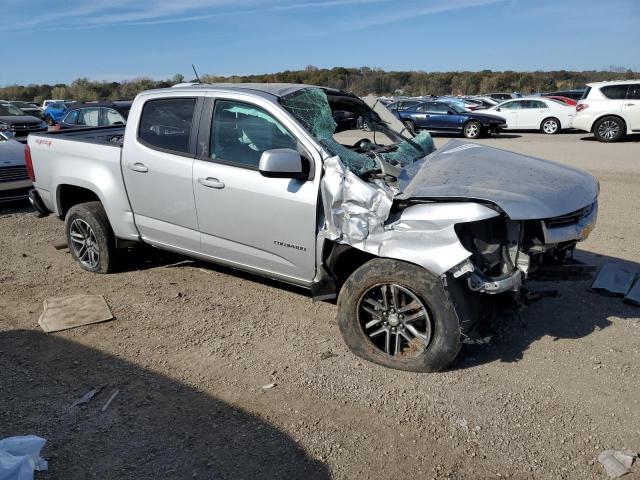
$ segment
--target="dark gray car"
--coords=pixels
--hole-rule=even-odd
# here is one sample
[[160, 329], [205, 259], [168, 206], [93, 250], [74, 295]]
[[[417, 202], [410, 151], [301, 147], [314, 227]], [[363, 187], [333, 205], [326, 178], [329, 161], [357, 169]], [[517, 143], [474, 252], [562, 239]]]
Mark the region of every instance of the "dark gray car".
[[0, 103], [0, 131], [5, 131], [13, 133], [18, 141], [26, 142], [26, 138], [30, 132], [42, 132], [47, 131], [47, 125], [41, 119], [27, 114], [17, 107], [9, 103]]

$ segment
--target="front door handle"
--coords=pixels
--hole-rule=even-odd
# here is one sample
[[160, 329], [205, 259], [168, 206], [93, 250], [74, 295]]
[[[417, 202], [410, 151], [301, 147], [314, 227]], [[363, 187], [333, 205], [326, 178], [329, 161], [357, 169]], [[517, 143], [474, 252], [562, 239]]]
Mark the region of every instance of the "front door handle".
[[632, 103], [626, 103], [625, 106], [633, 106], [636, 104]]
[[198, 181], [200, 184], [206, 187], [211, 188], [221, 189], [225, 187], [225, 184], [216, 178], [210, 177], [206, 177], [208, 178], [199, 178]]
[[133, 164], [129, 164], [129, 168], [134, 171], [144, 173], [148, 172], [148, 167], [146, 167], [143, 163], [137, 162]]

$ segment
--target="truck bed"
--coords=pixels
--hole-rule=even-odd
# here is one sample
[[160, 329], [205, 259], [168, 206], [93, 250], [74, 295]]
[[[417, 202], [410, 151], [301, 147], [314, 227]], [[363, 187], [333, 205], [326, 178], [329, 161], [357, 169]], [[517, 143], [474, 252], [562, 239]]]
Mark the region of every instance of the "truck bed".
[[44, 132], [35, 135], [39, 136], [49, 137], [82, 142], [106, 144], [114, 146], [121, 146], [125, 130], [125, 125], [117, 125], [119, 126], [96, 127], [72, 129]]

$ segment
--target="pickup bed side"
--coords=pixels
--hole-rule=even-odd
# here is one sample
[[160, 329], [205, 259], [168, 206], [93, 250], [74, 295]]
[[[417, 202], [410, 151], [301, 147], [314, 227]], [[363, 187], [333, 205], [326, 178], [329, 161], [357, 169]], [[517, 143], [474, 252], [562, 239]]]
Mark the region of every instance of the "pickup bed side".
[[94, 200], [101, 201], [116, 237], [128, 240], [135, 240], [139, 238], [123, 180], [121, 169], [121, 144], [109, 140], [124, 133], [123, 127], [106, 128], [102, 128], [31, 134], [28, 139], [28, 145], [31, 152], [35, 178], [34, 185], [46, 207], [62, 219], [68, 210], [76, 204]]

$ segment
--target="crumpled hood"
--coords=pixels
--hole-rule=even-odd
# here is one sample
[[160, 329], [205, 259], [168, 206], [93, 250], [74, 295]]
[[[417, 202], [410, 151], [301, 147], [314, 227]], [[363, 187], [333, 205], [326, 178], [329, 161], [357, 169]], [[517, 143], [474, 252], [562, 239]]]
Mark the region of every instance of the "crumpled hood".
[[469, 199], [489, 202], [498, 206], [513, 220], [545, 219], [571, 213], [591, 204], [596, 200], [599, 190], [599, 184], [593, 176], [585, 172], [553, 162], [482, 145], [452, 139], [443, 148], [404, 168], [399, 178], [399, 193], [396, 198], [402, 200], [412, 198], [445, 199]]

